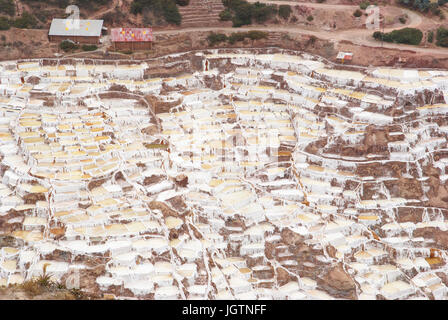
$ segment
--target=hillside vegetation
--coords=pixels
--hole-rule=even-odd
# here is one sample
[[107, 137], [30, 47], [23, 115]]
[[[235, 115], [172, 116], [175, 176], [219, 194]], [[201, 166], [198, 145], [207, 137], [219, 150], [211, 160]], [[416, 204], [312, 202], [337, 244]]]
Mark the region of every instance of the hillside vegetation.
[[445, 19], [445, 16], [443, 12], [440, 8], [442, 6], [446, 3], [448, 2], [448, 0], [440, 0], [436, 1], [424, 0], [397, 0], [398, 4], [411, 9], [424, 13], [428, 13], [432, 15], [439, 16], [440, 19]]
[[274, 4], [266, 4], [258, 2], [254, 3], [250, 3], [245, 0], [223, 0], [223, 4], [227, 8], [221, 13], [220, 17], [222, 21], [232, 21], [233, 27], [238, 27], [255, 23], [261, 24], [278, 15], [280, 17], [284, 19], [288, 19], [292, 11], [291, 7], [288, 5], [284, 5], [278, 6]]
[[131, 7], [131, 13], [136, 14], [143, 14], [144, 20], [145, 23], [153, 25], [160, 25], [164, 24], [164, 22], [172, 24], [180, 25], [182, 19], [176, 4], [183, 5], [188, 4], [188, 1], [182, 0], [133, 0]]
[[377, 40], [382, 40], [386, 42], [391, 42], [404, 44], [419, 45], [423, 37], [423, 34], [421, 30], [414, 28], [402, 28], [404, 29], [395, 30], [391, 32], [387, 33], [383, 33], [378, 31], [373, 33], [373, 37]]
[[[112, 0], [19, 0], [23, 11], [18, 18], [17, 6], [14, 0], [0, 0], [0, 30], [7, 30], [12, 27], [41, 29], [49, 26], [52, 18], [63, 18], [69, 16], [64, 10], [70, 5], [77, 5], [80, 9], [80, 17], [84, 19], [94, 16], [103, 19], [107, 25], [127, 25], [134, 26], [142, 24], [154, 26], [181, 25], [182, 17], [178, 7], [189, 5], [190, 0], [122, 0], [126, 10], [116, 7], [116, 1]], [[260, 2], [250, 3], [245, 0], [222, 0], [225, 8], [220, 15], [220, 21], [232, 21], [233, 27], [270, 22], [287, 21], [292, 15], [292, 9], [290, 5], [265, 4]]]
[[69, 16], [65, 12], [66, 7], [72, 4], [77, 5], [80, 9], [80, 18], [87, 18], [90, 14], [94, 13], [105, 6], [113, 3], [113, 0], [21, 0], [21, 2], [26, 8], [19, 17], [18, 15], [17, 17], [16, 6], [13, 0], [0, 0], [0, 30], [7, 30], [12, 27], [27, 29], [37, 29], [46, 28], [50, 23], [52, 18], [58, 17], [60, 18]]

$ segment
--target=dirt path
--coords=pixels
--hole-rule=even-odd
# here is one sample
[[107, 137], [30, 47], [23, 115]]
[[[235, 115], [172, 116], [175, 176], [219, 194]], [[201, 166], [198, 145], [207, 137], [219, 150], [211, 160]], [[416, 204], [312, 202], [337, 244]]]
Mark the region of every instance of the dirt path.
[[22, 16], [23, 12], [23, 4], [18, 0], [14, 0], [14, 2], [16, 10], [16, 16]]
[[114, 0], [112, 4], [104, 9], [97, 12], [93, 15], [88, 18], [91, 19], [96, 19], [102, 17], [103, 15], [113, 11], [117, 8], [121, 8], [123, 4], [123, 0]]

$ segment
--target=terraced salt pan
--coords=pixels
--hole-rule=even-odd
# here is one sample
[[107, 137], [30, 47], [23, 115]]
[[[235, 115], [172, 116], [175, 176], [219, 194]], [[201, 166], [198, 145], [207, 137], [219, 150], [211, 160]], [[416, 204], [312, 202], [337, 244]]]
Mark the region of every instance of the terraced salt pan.
[[[380, 294], [389, 299], [421, 297], [423, 293], [415, 288], [424, 282], [402, 282], [401, 274], [385, 260], [392, 259], [387, 248], [393, 247], [401, 254], [411, 251], [419, 256], [396, 259], [401, 272], [426, 272], [430, 267], [426, 259], [430, 250], [413, 248], [428, 244], [410, 236], [415, 230], [430, 227], [446, 230], [445, 221], [426, 221], [414, 224], [395, 224], [396, 208], [405, 206], [410, 201], [382, 188], [375, 189], [367, 198], [362, 187], [391, 177], [370, 177], [357, 171], [359, 161], [375, 163], [375, 157], [339, 156], [339, 149], [329, 157], [319, 150], [313, 154], [304, 151], [308, 145], [325, 138], [329, 147], [337, 140], [340, 148], [362, 144], [369, 124], [384, 126], [401, 120], [382, 113], [393, 105], [395, 97], [390, 94], [379, 94], [378, 90], [396, 90], [396, 94], [446, 87], [443, 71], [340, 70], [310, 55], [234, 53], [217, 53], [200, 56], [211, 61], [211, 71], [168, 78], [142, 79], [148, 64], [113, 65], [86, 65], [45, 67], [36, 62], [17, 66], [11, 63], [1, 75], [0, 91], [6, 95], [1, 101], [0, 151], [4, 157], [1, 163], [9, 167], [3, 175], [1, 212], [6, 214], [11, 207], [28, 213], [20, 222], [22, 230], [14, 230], [12, 235], [27, 242], [27, 252], [15, 263], [15, 253], [2, 251], [2, 282], [21, 282], [28, 273], [23, 263], [37, 258], [39, 253], [49, 254], [59, 248], [76, 255], [110, 253], [106, 273], [95, 280], [105, 293], [114, 285], [124, 287], [138, 297], [199, 299], [209, 292], [212, 298], [232, 298], [331, 299], [330, 295], [318, 288], [315, 280], [303, 277], [298, 265], [313, 268], [314, 263], [297, 260], [284, 242], [284, 229], [306, 238], [305, 245], [321, 249], [330, 245], [336, 250], [331, 258], [324, 250], [314, 262], [325, 269], [337, 262], [349, 262], [356, 281], [362, 282], [357, 298], [368, 298]], [[404, 127], [394, 135], [401, 141], [387, 143], [388, 160], [408, 163], [445, 147], [443, 126], [423, 122], [415, 129]], [[151, 110], [135, 93], [125, 99], [102, 99], [90, 94], [105, 92], [111, 84], [120, 84], [131, 90], [158, 94], [163, 101], [182, 99], [180, 103], [154, 120]], [[57, 96], [62, 102], [54, 108], [47, 108], [44, 102], [24, 99], [36, 90]], [[292, 277], [287, 285], [276, 286], [275, 272], [270, 274], [272, 265], [285, 268]], [[444, 104], [415, 107], [420, 116], [442, 114]], [[204, 88], [204, 78], [212, 75], [227, 86], [221, 90]], [[21, 85], [18, 71], [42, 78], [39, 85]], [[445, 288], [429, 278], [425, 285], [440, 298], [445, 298]], [[51, 234], [53, 220], [65, 227], [62, 241], [55, 240]], [[161, 138], [168, 143], [169, 149], [148, 149], [144, 146]], [[235, 67], [234, 71], [218, 72], [216, 64], [225, 60]], [[153, 119], [162, 130], [152, 135], [142, 134], [142, 129], [154, 125]], [[180, 214], [172, 198], [185, 201], [187, 216]], [[172, 212], [147, 207], [151, 201], [163, 202]], [[272, 166], [271, 155], [287, 158], [287, 165]], [[382, 247], [371, 246], [372, 230], [380, 234]], [[180, 173], [189, 178], [186, 187], [176, 185], [175, 178]], [[41, 194], [37, 204], [25, 204], [24, 197]], [[110, 180], [92, 189], [88, 182], [106, 177]], [[277, 89], [278, 77], [283, 77], [288, 87]], [[145, 184], [154, 175], [164, 177], [160, 182]], [[54, 271], [60, 276], [67, 270], [57, 263]], [[276, 247], [273, 257], [267, 257], [266, 248]], [[336, 114], [325, 114], [320, 108], [336, 109]], [[82, 99], [93, 111], [76, 104]], [[259, 290], [262, 283], [271, 285], [273, 289]], [[445, 170], [445, 163], [439, 160], [435, 167]], [[235, 226], [228, 222], [239, 219], [243, 226]], [[337, 114], [342, 108], [349, 108], [349, 113]], [[227, 250], [233, 259], [222, 259]], [[162, 82], [168, 89], [161, 95]], [[209, 268], [211, 258], [218, 263]], [[43, 267], [40, 260], [33, 270]], [[349, 81], [355, 88], [344, 88]], [[208, 286], [208, 279], [218, 288]], [[402, 155], [410, 150], [412, 157]], [[237, 137], [240, 145], [233, 146]]]

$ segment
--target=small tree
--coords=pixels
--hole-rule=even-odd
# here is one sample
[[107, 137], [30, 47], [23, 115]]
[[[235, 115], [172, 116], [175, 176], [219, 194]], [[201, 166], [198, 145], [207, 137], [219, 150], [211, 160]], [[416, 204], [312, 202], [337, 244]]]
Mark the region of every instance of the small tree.
[[291, 6], [289, 5], [280, 5], [278, 10], [278, 14], [281, 18], [285, 19], [285, 20], [289, 18], [292, 12]]
[[277, 14], [277, 10], [276, 6], [271, 5], [267, 5], [259, 3], [255, 3], [252, 7], [252, 17], [255, 19], [257, 23], [263, 23], [269, 19], [276, 14]]
[[310, 45], [314, 45], [316, 43], [317, 39], [317, 37], [313, 35], [312, 34], [308, 40], [307, 39], [306, 46]]
[[142, 13], [143, 11], [144, 6], [143, 3], [134, 1], [131, 5], [131, 10], [130, 8], [131, 13], [136, 14]]
[[395, 30], [390, 33], [390, 34], [392, 38], [393, 42], [408, 44], [416, 45], [420, 44], [421, 41], [423, 37], [423, 33], [419, 29], [413, 28], [403, 28], [405, 29]]
[[239, 42], [244, 41], [247, 35], [245, 32], [235, 32], [237, 33], [232, 33], [227, 39], [230, 44], [234, 44], [235, 42]]
[[358, 9], [356, 9], [353, 14], [355, 17], [361, 17], [362, 15], [362, 11]]
[[21, 17], [15, 20], [13, 24], [13, 26], [17, 28], [28, 29], [34, 28], [36, 27], [38, 22], [37, 21], [35, 17], [28, 12], [24, 12]]
[[210, 46], [214, 46], [215, 44], [223, 42], [227, 40], [227, 36], [225, 34], [221, 34], [212, 32], [212, 33], [207, 36], [207, 40]]
[[401, 43], [405, 44], [418, 45], [421, 41], [423, 37], [423, 33], [419, 29], [411, 28], [402, 28], [404, 29], [394, 30], [388, 33], [383, 33], [378, 31], [373, 33], [373, 37], [377, 40], [382, 40], [386, 42], [390, 42]]
[[223, 21], [228, 21], [232, 20], [232, 15], [229, 9], [224, 9], [226, 10], [221, 11], [220, 15], [218, 16], [220, 16], [220, 20]]
[[437, 41], [437, 45], [443, 47], [448, 47], [448, 38], [444, 38], [442, 39], [441, 39]]
[[428, 33], [427, 38], [428, 42], [431, 43], [433, 42], [434, 37], [434, 33], [431, 29]]
[[253, 11], [253, 6], [249, 3], [242, 3], [239, 5], [234, 9], [231, 9], [234, 11], [235, 15], [232, 20], [234, 28], [235, 27], [239, 27], [244, 25], [248, 25], [252, 24]]
[[254, 30], [253, 31], [249, 31], [246, 36], [252, 40], [266, 39], [268, 37], [268, 33], [262, 31]]
[[383, 33], [379, 31], [377, 31], [373, 33], [373, 38], [376, 40], [381, 40], [381, 39], [383, 35]]
[[371, 4], [368, 2], [363, 1], [365, 2], [361, 2], [359, 6], [360, 6], [360, 9], [364, 10]]
[[308, 21], [310, 22], [314, 20], [314, 17], [311, 15], [310, 14], [307, 18], [307, 22]]
[[10, 28], [10, 22], [7, 18], [3, 17], [0, 17], [0, 30], [9, 30]]
[[439, 27], [437, 30], [436, 35], [436, 44], [437, 46], [448, 47], [448, 29], [447, 29], [443, 27]]
[[64, 40], [60, 43], [60, 47], [64, 52], [68, 52], [79, 48], [78, 47], [73, 41], [68, 40]]
[[180, 6], [187, 6], [189, 4], [189, 0], [176, 0], [176, 4], [178, 4]]
[[181, 16], [175, 3], [171, 1], [167, 1], [163, 9], [164, 16], [165, 20], [169, 23], [173, 23], [177, 25], [181, 25]]
[[14, 16], [15, 14], [15, 5], [13, 1], [14, 0], [0, 0], [0, 13], [3, 13], [10, 16]]

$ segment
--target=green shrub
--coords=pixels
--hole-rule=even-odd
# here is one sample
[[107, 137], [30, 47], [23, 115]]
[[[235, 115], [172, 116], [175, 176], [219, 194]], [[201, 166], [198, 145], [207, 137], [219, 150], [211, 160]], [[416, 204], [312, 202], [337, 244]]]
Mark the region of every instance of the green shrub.
[[178, 4], [180, 6], [187, 6], [189, 4], [189, 0], [176, 0], [176, 4]]
[[247, 39], [254, 40], [264, 39], [268, 37], [268, 33], [262, 31], [254, 30], [253, 31], [245, 32], [232, 33], [230, 37], [228, 39], [229, 43], [233, 44], [236, 42], [238, 42], [245, 41], [247, 37]]
[[360, 9], [364, 10], [371, 4], [368, 2], [361, 2], [359, 6], [360, 8]]
[[432, 30], [428, 32], [427, 39], [429, 43], [432, 43], [434, 38], [434, 33]]
[[307, 48], [310, 45], [314, 45], [316, 43], [317, 39], [317, 37], [313, 35], [311, 35], [307, 41], [306, 44]]
[[382, 38], [383, 33], [379, 31], [377, 31], [373, 33], [373, 38], [376, 40], [381, 40], [381, 36]]
[[28, 3], [30, 8], [36, 8], [40, 9], [44, 7], [55, 7], [66, 10], [65, 9], [69, 4], [74, 4], [80, 7], [92, 9], [92, 5], [99, 4], [101, 5], [105, 4], [110, 3], [114, 0], [57, 0], [19, 0], [23, 3]]
[[134, 0], [131, 5], [131, 10], [130, 8], [131, 13], [136, 14], [142, 14], [144, 10], [152, 11], [155, 16], [162, 16], [166, 22], [175, 24], [180, 25], [182, 19], [175, 1], [173, 0]]
[[9, 30], [11, 25], [9, 20], [8, 19], [4, 17], [0, 17], [0, 30]]
[[232, 33], [227, 39], [230, 44], [234, 44], [235, 42], [239, 42], [244, 40], [246, 36], [246, 33], [242, 32], [238, 32], [236, 33]]
[[405, 29], [396, 30], [392, 31], [391, 34], [393, 41], [399, 43], [409, 44], [416, 45], [420, 44], [421, 41], [423, 37], [423, 34], [421, 30], [414, 28], [403, 28]]
[[242, 3], [234, 13], [235, 14], [232, 20], [234, 28], [235, 27], [239, 27], [244, 25], [248, 25], [252, 24], [252, 5], [248, 3]]
[[67, 52], [78, 49], [79, 47], [72, 41], [67, 40], [63, 40], [60, 44], [60, 48], [65, 52]]
[[85, 51], [94, 51], [98, 49], [99, 48], [95, 45], [93, 44], [91, 45], [86, 44], [82, 45], [82, 50]]
[[223, 0], [224, 6], [228, 9], [232, 16], [233, 27], [239, 27], [245, 25], [250, 25], [254, 21], [258, 23], [263, 23], [273, 17], [278, 13], [277, 6], [275, 5], [266, 4], [257, 2], [252, 4], [244, 0]]
[[437, 30], [436, 35], [436, 45], [439, 46], [444, 47], [448, 47], [448, 29], [443, 27], [439, 27]]
[[403, 24], [407, 23], [405, 22], [407, 21], [405, 17], [399, 17], [399, 22]]
[[181, 16], [176, 5], [173, 1], [166, 1], [164, 6], [163, 9], [163, 13], [165, 20], [169, 23], [173, 23], [177, 25], [181, 25]]
[[447, 2], [446, 0], [440, 0], [436, 3], [437, 2], [432, 2], [429, 0], [397, 0], [398, 3], [402, 5], [418, 11], [423, 12], [425, 13], [429, 11], [437, 15], [440, 9], [438, 7], [443, 4]]
[[0, 0], [0, 13], [3, 13], [10, 16], [14, 16], [15, 14], [15, 5], [13, 0]]
[[440, 9], [438, 3], [431, 3], [428, 5], [428, 9], [432, 14], [436, 15], [440, 14], [441, 10]]
[[310, 22], [314, 20], [314, 17], [311, 15], [310, 14], [307, 18], [307, 22], [308, 21]]
[[256, 30], [252, 30], [252, 31], [247, 32], [247, 37], [252, 40], [256, 40], [265, 39], [268, 37], [268, 33], [266, 32]]
[[14, 20], [13, 25], [14, 27], [24, 29], [29, 29], [34, 28], [36, 27], [38, 22], [34, 16], [27, 12], [24, 12], [21, 17]]
[[270, 19], [272, 17], [277, 14], [277, 9], [275, 5], [268, 5], [257, 2], [256, 3], [252, 5], [252, 16], [258, 24], [259, 23], [263, 23]]
[[61, 7], [65, 8], [70, 3], [74, 4], [84, 9], [95, 9], [99, 7], [97, 6], [100, 6], [108, 4], [112, 4], [113, 0], [93, 0], [95, 1], [89, 0], [80, 0], [68, 1], [64, 0], [60, 2], [63, 2], [68, 3], [64, 6]]
[[220, 14], [220, 20], [225, 21], [231, 20], [234, 27], [238, 27], [251, 24], [255, 22], [261, 24], [273, 18], [278, 22], [277, 15], [283, 19], [288, 19], [292, 13], [292, 9], [290, 5], [281, 5], [279, 6], [271, 4], [259, 3], [261, 2], [250, 3], [245, 0], [222, 0], [223, 4], [227, 9]]
[[223, 42], [227, 40], [227, 36], [225, 34], [215, 33], [213, 32], [207, 36], [207, 40], [210, 46], [214, 46], [216, 44]]
[[221, 11], [220, 15], [218, 16], [220, 16], [220, 20], [223, 21], [231, 21], [232, 19], [232, 14], [229, 9], [224, 9], [226, 10]]
[[437, 40], [436, 44], [439, 46], [444, 47], [448, 47], [448, 38], [443, 38], [439, 40]]
[[70, 1], [68, 0], [59, 0], [61, 1], [56, 1], [58, 4], [59, 8], [63, 8], [65, 9], [70, 3]]
[[243, 26], [245, 23], [239, 18], [235, 16], [233, 16], [232, 19], [232, 27], [236, 28], [239, 27]]
[[207, 39], [208, 43], [212, 46], [219, 43], [228, 41], [227, 42], [231, 44], [235, 44], [237, 42], [243, 42], [247, 40], [253, 40], [266, 39], [269, 33], [257, 30], [253, 30], [246, 32], [238, 32], [232, 33], [229, 37], [224, 34], [216, 33], [212, 33], [208, 35]]
[[289, 5], [280, 5], [278, 10], [278, 14], [281, 18], [285, 19], [285, 20], [289, 18], [292, 12], [291, 6]]
[[132, 14], [138, 14], [143, 12], [144, 4], [141, 2], [135, 1], [133, 2], [132, 2], [130, 11], [131, 11]]
[[377, 40], [381, 40], [388, 42], [416, 45], [420, 44], [423, 37], [423, 33], [419, 29], [411, 28], [402, 28], [404, 29], [395, 30], [389, 33], [383, 33], [378, 31], [373, 33], [373, 37]]
[[362, 16], [362, 11], [358, 9], [356, 9], [353, 14], [355, 17], [358, 17]]

